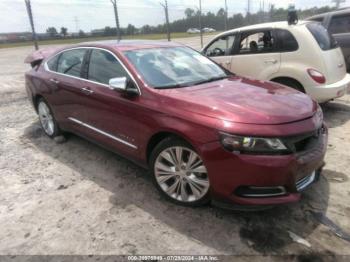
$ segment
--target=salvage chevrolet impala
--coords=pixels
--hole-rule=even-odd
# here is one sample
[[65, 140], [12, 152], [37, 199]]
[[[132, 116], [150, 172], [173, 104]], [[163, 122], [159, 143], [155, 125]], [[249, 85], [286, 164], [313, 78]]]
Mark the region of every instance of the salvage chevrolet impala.
[[83, 43], [58, 50], [52, 49], [37, 51], [27, 57], [25, 61], [33, 67], [25, 76], [26, 88], [29, 98], [38, 114], [44, 133], [52, 138], [67, 132], [74, 133], [97, 143], [149, 169], [156, 187], [168, 199], [179, 204], [196, 206], [211, 202], [215, 204], [232, 207], [247, 207], [267, 206], [298, 201], [303, 190], [316, 181], [321, 171], [327, 143], [327, 129], [324, 125], [322, 111], [316, 102], [301, 92], [276, 83], [256, 80], [235, 76], [203, 55], [187, 47], [174, 43], [139, 41]]

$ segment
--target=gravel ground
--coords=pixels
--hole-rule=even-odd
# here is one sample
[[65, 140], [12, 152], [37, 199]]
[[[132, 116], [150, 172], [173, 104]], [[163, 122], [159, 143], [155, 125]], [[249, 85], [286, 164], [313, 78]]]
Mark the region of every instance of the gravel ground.
[[[311, 187], [304, 195], [302, 201], [296, 204], [276, 208], [262, 212], [239, 212], [227, 211], [212, 207], [188, 208], [177, 206], [162, 199], [153, 186], [146, 171], [124, 159], [76, 136], [71, 136], [66, 143], [59, 144], [45, 136], [39, 125], [37, 117], [27, 99], [24, 88], [24, 73], [29, 67], [23, 64], [24, 57], [32, 51], [31, 47], [0, 49], [0, 222], [0, 255], [67, 254], [100, 254], [164, 254], [263, 255], [297, 254], [315, 258], [321, 255], [350, 255], [349, 240], [345, 240], [346, 232], [350, 232], [350, 153], [350, 94], [324, 106], [325, 118], [329, 128], [330, 136], [325, 168], [319, 182]], [[197, 37], [177, 40], [198, 48], [199, 44]], [[326, 226], [322, 222], [328, 217], [338, 228]], [[304, 240], [294, 241], [295, 235]]]

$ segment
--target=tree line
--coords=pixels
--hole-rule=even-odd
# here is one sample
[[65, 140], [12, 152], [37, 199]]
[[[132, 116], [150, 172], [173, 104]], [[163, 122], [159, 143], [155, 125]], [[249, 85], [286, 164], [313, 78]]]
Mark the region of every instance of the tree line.
[[[227, 25], [228, 29], [232, 29], [252, 24], [276, 21], [283, 21], [287, 20], [288, 9], [280, 8], [276, 8], [272, 5], [268, 11], [259, 11], [255, 13], [248, 13], [244, 15], [240, 13], [235, 14], [227, 18]], [[199, 28], [199, 11], [189, 8], [184, 11], [185, 17], [169, 23], [170, 31], [173, 32], [185, 32], [190, 28]], [[201, 17], [202, 27], [209, 27], [221, 31], [225, 30], [225, 10], [221, 8], [215, 13], [212, 12], [202, 13]], [[159, 33], [166, 33], [166, 24], [160, 24], [156, 26], [146, 25], [138, 28], [131, 24], [128, 24], [128, 26], [120, 29], [122, 35], [150, 34]], [[318, 14], [335, 10], [334, 8], [326, 6], [318, 8], [316, 7], [310, 9], [298, 10], [299, 19], [303, 19]], [[90, 35], [97, 36], [111, 36], [116, 35], [117, 32], [115, 27], [106, 26], [105, 28], [92, 30]], [[65, 37], [68, 35], [68, 30], [64, 27], [60, 28], [60, 33], [58, 33], [57, 29], [53, 27], [49, 27], [46, 32], [52, 37], [59, 35]], [[85, 37], [86, 35], [84, 31], [80, 30], [78, 34], [79, 37]]]

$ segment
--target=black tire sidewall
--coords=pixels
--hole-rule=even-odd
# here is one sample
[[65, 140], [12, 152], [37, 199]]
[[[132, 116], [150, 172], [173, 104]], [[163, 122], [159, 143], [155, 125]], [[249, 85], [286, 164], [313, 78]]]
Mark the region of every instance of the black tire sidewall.
[[149, 159], [149, 170], [151, 175], [152, 181], [160, 193], [168, 200], [178, 205], [194, 207], [202, 206], [209, 203], [210, 199], [210, 187], [207, 193], [200, 199], [192, 202], [182, 202], [175, 199], [167, 195], [162, 189], [158, 183], [155, 176], [154, 169], [154, 165], [157, 158], [161, 152], [170, 147], [180, 146], [183, 147], [190, 149], [197, 153], [199, 155], [190, 144], [185, 141], [181, 139], [176, 137], [170, 136], [159, 142], [152, 152]]

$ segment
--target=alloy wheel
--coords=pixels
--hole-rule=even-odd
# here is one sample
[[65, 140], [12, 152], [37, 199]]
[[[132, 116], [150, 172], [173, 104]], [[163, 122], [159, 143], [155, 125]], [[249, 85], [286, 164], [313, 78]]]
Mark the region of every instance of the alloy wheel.
[[206, 168], [203, 162], [198, 154], [192, 150], [188, 148], [180, 146], [173, 147], [170, 147], [162, 151], [158, 156], [154, 164], [154, 172], [156, 180], [161, 189], [170, 197], [181, 202], [193, 202], [202, 199], [208, 191], [210, 186]]
[[45, 102], [41, 101], [38, 106], [38, 113], [41, 124], [44, 130], [47, 135], [52, 136], [54, 133], [55, 129], [55, 125], [52, 114], [51, 114], [50, 110]]

